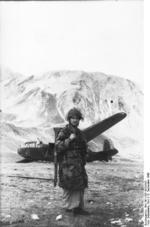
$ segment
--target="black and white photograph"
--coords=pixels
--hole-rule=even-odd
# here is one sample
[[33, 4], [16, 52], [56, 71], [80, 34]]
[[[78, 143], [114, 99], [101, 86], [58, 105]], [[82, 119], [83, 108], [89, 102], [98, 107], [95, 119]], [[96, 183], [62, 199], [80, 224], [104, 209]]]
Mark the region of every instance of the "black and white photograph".
[[149, 188], [150, 172], [144, 166], [144, 118], [144, 0], [105, 0], [101, 1], [0, 1], [0, 45], [1, 49], [0, 56], [0, 161], [0, 226], [19, 227], [142, 227], [150, 226], [149, 205]]

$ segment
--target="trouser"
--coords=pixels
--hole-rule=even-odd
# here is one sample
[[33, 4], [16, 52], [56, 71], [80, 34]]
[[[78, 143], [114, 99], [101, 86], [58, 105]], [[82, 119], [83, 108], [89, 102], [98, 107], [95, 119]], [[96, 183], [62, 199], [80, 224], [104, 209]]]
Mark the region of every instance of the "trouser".
[[83, 190], [73, 191], [68, 190], [64, 189], [63, 190], [63, 200], [64, 204], [63, 206], [64, 208], [69, 210], [79, 207], [82, 209], [84, 208], [84, 188]]

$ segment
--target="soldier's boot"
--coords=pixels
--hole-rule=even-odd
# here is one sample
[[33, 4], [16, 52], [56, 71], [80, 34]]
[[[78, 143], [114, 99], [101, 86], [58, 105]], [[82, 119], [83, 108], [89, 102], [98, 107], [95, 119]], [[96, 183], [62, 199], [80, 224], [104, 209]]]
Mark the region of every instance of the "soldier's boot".
[[78, 207], [73, 209], [73, 214], [76, 215], [89, 215], [89, 212], [85, 210], [81, 209], [83, 208]]

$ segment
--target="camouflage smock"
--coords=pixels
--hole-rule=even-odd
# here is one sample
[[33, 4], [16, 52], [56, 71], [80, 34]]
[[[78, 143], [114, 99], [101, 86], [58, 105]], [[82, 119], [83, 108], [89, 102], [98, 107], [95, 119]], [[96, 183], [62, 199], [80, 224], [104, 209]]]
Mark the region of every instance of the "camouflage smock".
[[[59, 186], [65, 189], [72, 190], [80, 190], [86, 188], [88, 184], [88, 181], [86, 172], [85, 168], [87, 147], [86, 145], [86, 141], [83, 136], [81, 131], [77, 128], [75, 130], [73, 126], [69, 124], [64, 128], [60, 131], [56, 139], [56, 148], [59, 160]], [[76, 133], [76, 137], [72, 142], [69, 138], [72, 133]]]

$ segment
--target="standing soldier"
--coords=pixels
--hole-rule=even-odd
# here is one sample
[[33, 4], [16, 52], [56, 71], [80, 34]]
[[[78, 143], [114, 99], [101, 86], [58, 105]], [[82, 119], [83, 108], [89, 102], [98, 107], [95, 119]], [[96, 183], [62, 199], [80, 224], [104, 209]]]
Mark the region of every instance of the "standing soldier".
[[89, 213], [84, 210], [84, 191], [86, 187], [87, 189], [88, 184], [88, 180], [85, 168], [86, 161], [87, 147], [86, 141], [82, 133], [78, 128], [80, 120], [83, 120], [83, 117], [81, 113], [77, 108], [73, 108], [68, 112], [67, 117], [67, 121], [70, 123], [58, 133], [56, 140], [56, 147], [59, 163], [59, 186], [63, 188], [63, 193], [64, 207], [68, 212], [71, 211], [75, 214], [81, 214], [85, 215]]

